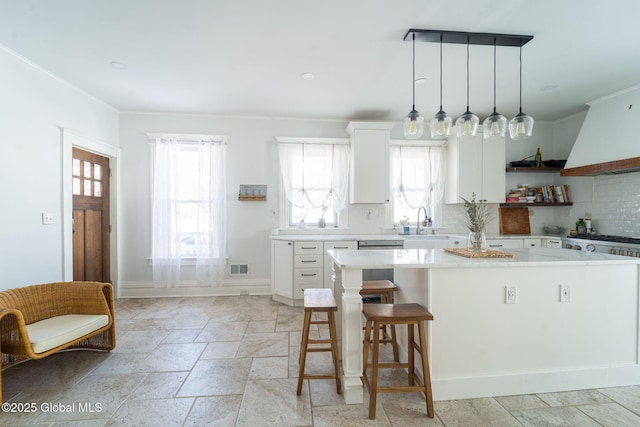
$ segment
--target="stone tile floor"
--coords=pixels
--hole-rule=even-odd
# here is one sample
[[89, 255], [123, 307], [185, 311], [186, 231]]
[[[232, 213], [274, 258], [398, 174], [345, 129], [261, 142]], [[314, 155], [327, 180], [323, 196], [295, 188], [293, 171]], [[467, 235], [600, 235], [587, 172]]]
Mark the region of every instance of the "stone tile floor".
[[[117, 347], [110, 353], [83, 351], [64, 352], [39, 361], [29, 361], [3, 371], [4, 402], [31, 404], [36, 411], [0, 414], [0, 425], [97, 426], [350, 426], [369, 425], [392, 426], [640, 426], [640, 386], [635, 386], [531, 395], [435, 402], [436, 418], [427, 419], [424, 401], [418, 393], [379, 394], [376, 420], [368, 420], [368, 405], [345, 405], [341, 396], [336, 394], [334, 380], [306, 380], [301, 397], [296, 396], [299, 346], [303, 319], [302, 310], [273, 302], [270, 297], [244, 296], [236, 297], [129, 299], [116, 301]], [[309, 371], [325, 371], [331, 367], [330, 353], [310, 353], [307, 364]], [[383, 376], [384, 381], [404, 379], [399, 369]]]

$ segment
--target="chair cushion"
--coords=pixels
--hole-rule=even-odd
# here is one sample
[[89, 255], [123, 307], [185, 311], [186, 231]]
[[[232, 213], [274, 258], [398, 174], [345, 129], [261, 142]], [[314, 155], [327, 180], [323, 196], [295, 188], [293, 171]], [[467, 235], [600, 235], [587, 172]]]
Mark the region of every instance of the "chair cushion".
[[30, 324], [26, 326], [32, 347], [35, 353], [42, 353], [56, 347], [75, 340], [100, 328], [109, 324], [109, 315], [70, 314], [66, 315], [57, 316]]

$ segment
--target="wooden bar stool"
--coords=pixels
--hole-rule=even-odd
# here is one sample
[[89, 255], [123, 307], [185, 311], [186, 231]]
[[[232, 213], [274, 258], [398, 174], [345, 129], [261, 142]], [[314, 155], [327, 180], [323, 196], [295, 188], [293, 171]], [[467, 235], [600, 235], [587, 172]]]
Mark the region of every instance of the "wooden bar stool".
[[[388, 280], [376, 280], [372, 281], [363, 281], [360, 295], [364, 297], [376, 295], [380, 295], [380, 304], [392, 304], [394, 300], [394, 292], [398, 290], [398, 287], [392, 282]], [[392, 345], [394, 361], [399, 362], [399, 355], [396, 334], [396, 329], [394, 324], [389, 325], [390, 335], [387, 331], [387, 325], [381, 324], [380, 329], [382, 333], [382, 338], [379, 343], [389, 343]]]
[[[377, 392], [424, 392], [426, 400], [427, 413], [430, 418], [434, 418], [434, 412], [426, 338], [426, 320], [433, 320], [433, 315], [420, 304], [410, 303], [408, 304], [365, 304], [363, 310], [366, 320], [364, 345], [363, 350], [363, 372], [362, 381], [370, 394], [369, 411], [369, 419], [375, 419]], [[408, 363], [379, 363], [379, 334], [375, 334], [371, 337], [373, 331], [377, 331], [381, 324], [395, 325], [402, 324], [408, 325]], [[382, 387], [378, 386], [378, 372], [379, 368], [408, 368], [408, 385], [402, 386], [390, 386]], [[420, 354], [422, 365], [422, 376], [417, 375], [415, 367], [415, 350]], [[414, 325], [418, 326], [419, 343], [415, 341]], [[371, 380], [367, 376], [367, 370], [371, 366]], [[372, 363], [368, 360], [370, 350], [372, 354]]]
[[[303, 327], [299, 361], [299, 373], [297, 389], [297, 395], [301, 395], [303, 379], [336, 379], [337, 394], [342, 394], [338, 356], [338, 350], [335, 317], [337, 306], [331, 289], [304, 289], [304, 322]], [[305, 374], [305, 365], [307, 352], [330, 352], [332, 353], [334, 368], [334, 373], [330, 375], [309, 374]], [[329, 339], [309, 339], [310, 325], [328, 324], [330, 337]], [[327, 313], [327, 320], [312, 320], [312, 314], [319, 312], [323, 312]], [[330, 344], [330, 347], [314, 347], [308, 348], [309, 344]]]

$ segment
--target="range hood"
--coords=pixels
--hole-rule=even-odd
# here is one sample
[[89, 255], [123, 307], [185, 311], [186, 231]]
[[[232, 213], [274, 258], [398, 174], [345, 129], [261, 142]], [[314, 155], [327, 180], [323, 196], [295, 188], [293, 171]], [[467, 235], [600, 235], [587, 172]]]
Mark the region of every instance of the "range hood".
[[589, 103], [589, 109], [574, 145], [568, 157], [567, 163], [561, 172], [561, 176], [586, 176], [627, 173], [640, 171], [640, 85]]

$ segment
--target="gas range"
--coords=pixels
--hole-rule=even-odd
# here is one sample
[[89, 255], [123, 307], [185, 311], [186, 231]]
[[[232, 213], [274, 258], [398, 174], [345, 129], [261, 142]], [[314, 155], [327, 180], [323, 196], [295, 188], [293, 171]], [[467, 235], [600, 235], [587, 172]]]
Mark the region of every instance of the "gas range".
[[563, 248], [590, 252], [605, 253], [626, 256], [636, 257], [640, 258], [640, 238], [635, 238], [622, 236], [600, 235], [580, 235], [578, 236], [568, 236], [563, 239]]

